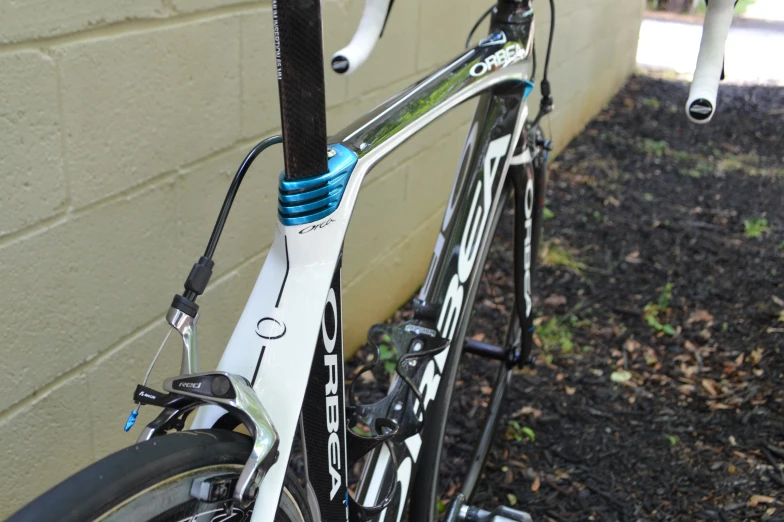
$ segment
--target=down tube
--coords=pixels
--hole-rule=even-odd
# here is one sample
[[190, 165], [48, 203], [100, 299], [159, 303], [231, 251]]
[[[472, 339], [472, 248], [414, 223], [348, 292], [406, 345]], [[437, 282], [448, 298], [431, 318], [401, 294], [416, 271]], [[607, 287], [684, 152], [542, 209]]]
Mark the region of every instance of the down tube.
[[[415, 306], [415, 318], [431, 321], [444, 337], [452, 338], [461, 308], [468, 297], [464, 292], [478, 272], [474, 266], [479, 253], [488, 243], [489, 218], [499, 201], [510, 159], [512, 147], [521, 133], [524, 121], [523, 88], [516, 92], [486, 93], [479, 98], [436, 243], [428, 275]], [[377, 451], [372, 459], [373, 469], [367, 470], [358, 489], [360, 504], [369, 505], [379, 502], [396, 481], [400, 483], [398, 498], [379, 515], [377, 521], [395, 522], [401, 519], [406, 496], [416, 475], [420, 451], [423, 441], [420, 434], [414, 434], [402, 444], [395, 444], [397, 468], [395, 473], [388, 472], [393, 460], [385, 448]], [[435, 366], [430, 382], [423, 381], [420, 386], [423, 393], [429, 397], [428, 387], [438, 388], [439, 379], [450, 366], [446, 361], [459, 356], [462, 348], [451, 347], [437, 355], [432, 362]], [[426, 397], [425, 404], [425, 430], [437, 421], [438, 414]]]

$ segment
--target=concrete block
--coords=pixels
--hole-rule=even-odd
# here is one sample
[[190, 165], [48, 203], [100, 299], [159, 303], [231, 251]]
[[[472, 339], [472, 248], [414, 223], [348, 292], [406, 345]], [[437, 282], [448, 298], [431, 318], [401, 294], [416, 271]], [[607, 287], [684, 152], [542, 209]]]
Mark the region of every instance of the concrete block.
[[[3, 448], [3, 468], [9, 475], [0, 491], [0, 518], [5, 519], [33, 499], [92, 461], [92, 433], [87, 395], [87, 380], [80, 374], [36, 398], [35, 402], [0, 420], [0, 443]], [[15, 479], [10, 478], [11, 473]]]
[[388, 317], [411, 297], [424, 280], [432, 255], [432, 249], [442, 220], [444, 208], [439, 208], [404, 240], [378, 255], [365, 271], [350, 283], [345, 285], [343, 306], [344, 322], [344, 344], [347, 356], [353, 354], [365, 341], [368, 328], [373, 324], [379, 322]]
[[53, 215], [63, 209], [66, 199], [66, 188], [64, 176], [59, 111], [57, 99], [57, 75], [54, 61], [45, 54], [31, 51], [0, 55], [0, 91], [2, 98], [0, 105], [0, 183], [0, 237]]
[[409, 164], [405, 163], [362, 187], [347, 233], [344, 245], [344, 256], [343, 279], [346, 283], [350, 282], [361, 273], [378, 254], [387, 250], [389, 246], [397, 243], [413, 231], [401, 223], [405, 218], [406, 209], [405, 200], [407, 171], [413, 167]]
[[109, 1], [101, 0], [73, 0], [55, 3], [39, 0], [19, 2], [11, 1], [0, 2], [0, 44], [53, 37], [82, 31], [96, 27], [132, 20], [162, 18], [168, 16], [169, 11], [160, 0]]
[[[420, 7], [419, 3], [411, 0], [405, 0], [394, 4], [393, 8], [382, 36], [367, 61], [354, 73], [348, 77], [348, 95], [349, 99], [361, 94], [366, 93], [395, 81], [408, 77], [417, 71], [417, 39], [412, 37], [412, 27], [417, 27]], [[365, 0], [352, 0], [347, 7], [348, 12], [361, 13]], [[351, 38], [358, 22], [352, 25], [344, 32]], [[329, 50], [330, 54], [335, 51]]]
[[134, 186], [226, 147], [238, 139], [240, 118], [239, 45], [239, 18], [234, 16], [99, 39], [90, 39], [60, 46], [56, 50], [62, 77], [62, 97], [71, 194], [74, 206], [79, 207]]
[[[433, 0], [420, 3], [418, 38], [417, 63], [419, 70], [425, 72], [445, 64], [458, 56], [463, 52], [466, 38], [470, 30], [481, 15], [488, 8], [487, 4], [470, 0]], [[487, 34], [487, 21], [477, 31], [477, 35], [481, 33]]]
[[3, 320], [0, 324], [0, 372], [4, 377], [0, 389], [0, 411], [29, 395], [58, 376], [108, 348], [167, 310], [172, 295], [178, 290], [186, 274], [176, 269], [179, 257], [175, 241], [177, 230], [173, 183], [156, 186], [133, 198], [119, 200], [5, 245], [0, 251], [0, 282], [5, 302]]
[[[219, 277], [245, 260], [267, 248], [272, 243], [277, 212], [277, 191], [279, 175], [283, 169], [281, 145], [274, 145], [259, 156], [247, 173], [238, 194], [235, 199], [214, 258], [216, 263], [213, 278]], [[227, 191], [239, 166], [251, 147], [246, 145], [208, 159], [183, 171], [175, 180], [177, 209], [177, 250], [182, 253], [180, 266], [182, 277], [186, 276], [191, 266], [204, 251]]]
[[275, 57], [272, 13], [268, 7], [242, 15], [241, 21], [241, 132], [244, 139], [273, 133], [271, 131], [280, 127], [279, 98]]

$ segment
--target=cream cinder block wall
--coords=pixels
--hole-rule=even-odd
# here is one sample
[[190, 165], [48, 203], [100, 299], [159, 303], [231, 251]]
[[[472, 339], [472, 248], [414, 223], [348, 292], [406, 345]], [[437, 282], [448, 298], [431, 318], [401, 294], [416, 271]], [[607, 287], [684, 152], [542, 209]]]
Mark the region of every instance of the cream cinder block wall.
[[[59, 2], [0, 2], [0, 374], [0, 442], [3, 476], [0, 480], [0, 517], [4, 518], [27, 501], [85, 465], [134, 441], [139, 429], [129, 434], [122, 432], [132, 392], [164, 335], [163, 315], [191, 265], [203, 249], [231, 176], [246, 152], [259, 139], [277, 131], [279, 122], [269, 2], [242, 0], [67, 0]], [[472, 103], [439, 119], [368, 176], [346, 243], [344, 276], [347, 349], [356, 348], [370, 323], [383, 319], [410, 296], [422, 280], [457, 163]], [[563, 147], [618, 89], [633, 68], [643, 0], [559, 0], [551, 76], [557, 107], [550, 122], [557, 147]], [[331, 133], [460, 52], [466, 33], [487, 3], [475, 0], [396, 0], [385, 34], [368, 63], [349, 79], [327, 73], [328, 122]], [[271, 241], [276, 211], [276, 180], [282, 165], [280, 148], [256, 161], [237, 199], [215, 259], [217, 267], [208, 293], [201, 299], [200, 343], [203, 368], [213, 367], [232, 330]], [[329, 55], [349, 40], [361, 14], [360, 0], [323, 0], [325, 50]], [[155, 368], [152, 385], [178, 370], [179, 349], [172, 342]], [[546, 1], [538, 0], [537, 41], [542, 64], [549, 20]], [[155, 411], [144, 408], [137, 423], [148, 422]], [[538, 93], [533, 93], [531, 110], [538, 106]]]

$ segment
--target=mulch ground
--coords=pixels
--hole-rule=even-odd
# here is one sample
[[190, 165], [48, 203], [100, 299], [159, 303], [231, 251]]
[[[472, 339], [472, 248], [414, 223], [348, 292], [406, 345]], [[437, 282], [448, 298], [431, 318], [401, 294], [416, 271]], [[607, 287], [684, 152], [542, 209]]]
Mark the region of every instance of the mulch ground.
[[[538, 356], [536, 366], [516, 373], [476, 503], [484, 506], [515, 505], [539, 520], [571, 521], [706, 520], [784, 520], [784, 137], [784, 87], [722, 86], [718, 114], [709, 126], [690, 125], [682, 114], [687, 84], [636, 76], [553, 163], [549, 184], [543, 262], [535, 281]], [[482, 418], [495, 371], [494, 363], [466, 354], [447, 433], [443, 491], [446, 499], [453, 494]], [[486, 266], [470, 336], [499, 345], [512, 304], [512, 215], [503, 217]], [[369, 356], [365, 349], [356, 356], [352, 366]]]

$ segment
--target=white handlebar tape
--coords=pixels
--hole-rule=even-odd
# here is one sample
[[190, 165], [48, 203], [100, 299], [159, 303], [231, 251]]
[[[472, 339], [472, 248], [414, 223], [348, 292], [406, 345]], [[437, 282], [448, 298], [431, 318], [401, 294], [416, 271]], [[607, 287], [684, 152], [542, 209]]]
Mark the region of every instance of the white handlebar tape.
[[687, 116], [693, 123], [704, 124], [710, 121], [715, 111], [716, 101], [722, 69], [724, 64], [725, 46], [733, 16], [735, 0], [710, 0], [705, 17], [701, 42], [697, 63], [686, 107]]
[[376, 44], [382, 32], [390, 4], [392, 0], [365, 0], [365, 7], [357, 30], [349, 45], [334, 54], [331, 61], [333, 70], [342, 74], [351, 74], [368, 58]]

